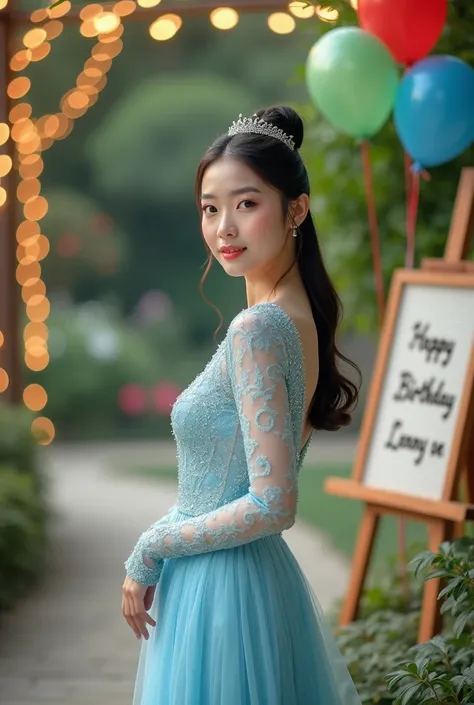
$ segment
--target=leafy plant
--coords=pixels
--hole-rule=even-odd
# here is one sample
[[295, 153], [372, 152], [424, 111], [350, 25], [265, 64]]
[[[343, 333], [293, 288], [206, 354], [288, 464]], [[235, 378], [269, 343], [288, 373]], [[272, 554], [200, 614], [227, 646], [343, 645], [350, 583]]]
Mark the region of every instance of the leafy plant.
[[446, 584], [439, 594], [439, 599], [444, 601], [440, 611], [447, 616], [444, 633], [410, 650], [410, 661], [388, 675], [388, 690], [395, 695], [395, 702], [400, 705], [433, 705], [437, 703], [461, 705], [473, 705], [474, 701], [474, 539], [464, 537], [454, 542], [441, 544], [439, 553], [427, 551], [420, 554], [411, 562], [415, 575], [425, 571], [424, 581], [439, 578]]
[[338, 645], [344, 657], [363, 705], [387, 705], [393, 702], [394, 698], [387, 688], [386, 674], [395, 668], [405, 660], [407, 652], [416, 642], [419, 617], [419, 612], [411, 611], [405, 614], [386, 610], [373, 613], [346, 626], [335, 630], [335, 634]]
[[[368, 616], [376, 612], [393, 612], [405, 614], [419, 612], [421, 607], [422, 593], [421, 586], [410, 570], [403, 577], [400, 568], [400, 556], [396, 554], [388, 557], [384, 560], [383, 571], [376, 572], [372, 581], [365, 589], [361, 600], [360, 611], [361, 617]], [[408, 548], [407, 556], [408, 560], [414, 559], [425, 546], [417, 542], [411, 544]]]
[[8, 405], [0, 403], [0, 466], [7, 465], [16, 469], [20, 472], [32, 474], [36, 472], [35, 451], [36, 445], [31, 430], [32, 414], [23, 407], [12, 407]]
[[41, 574], [44, 563], [47, 535], [47, 524], [49, 513], [42, 494], [38, 490], [34, 475], [22, 472], [7, 466], [0, 466], [0, 611], [11, 607], [23, 593], [29, 590]]
[[[419, 582], [409, 573], [406, 586], [400, 574], [399, 556], [389, 556], [384, 563], [382, 580], [380, 572], [375, 576], [373, 581], [364, 591], [361, 601], [359, 619], [344, 627], [338, 627], [334, 631], [339, 648], [343, 654], [361, 699], [364, 705], [386, 705], [393, 702], [395, 696], [387, 690], [387, 674], [404, 662], [408, 650], [416, 644], [421, 600], [421, 590]], [[415, 556], [416, 546], [412, 544], [409, 551], [410, 556]]]
[[32, 414], [23, 407], [0, 404], [0, 611], [11, 607], [21, 595], [31, 588], [42, 572], [47, 541], [47, 533], [48, 521], [51, 514], [46, 501], [48, 484], [38, 461], [37, 446], [31, 430]]

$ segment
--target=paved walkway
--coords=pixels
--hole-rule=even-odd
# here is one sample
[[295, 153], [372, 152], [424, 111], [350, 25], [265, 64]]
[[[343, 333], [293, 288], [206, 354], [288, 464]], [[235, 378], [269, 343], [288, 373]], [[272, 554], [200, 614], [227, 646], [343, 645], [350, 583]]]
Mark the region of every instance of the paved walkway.
[[[137, 444], [53, 447], [44, 452], [46, 470], [51, 481], [50, 492], [56, 515], [46, 576], [41, 585], [0, 622], [0, 703], [6, 705], [131, 705], [133, 685], [138, 656], [139, 644], [121, 616], [121, 588], [124, 576], [123, 562], [141, 532], [164, 513], [176, 501], [174, 488], [148, 480], [119, 475], [111, 469], [132, 459], [135, 465], [160, 462], [166, 465], [175, 458], [173, 444]], [[325, 609], [344, 592], [348, 575], [346, 562], [332, 551], [326, 539], [298, 522], [285, 536]], [[310, 460], [346, 462], [354, 453], [351, 439], [327, 442], [313, 441]]]

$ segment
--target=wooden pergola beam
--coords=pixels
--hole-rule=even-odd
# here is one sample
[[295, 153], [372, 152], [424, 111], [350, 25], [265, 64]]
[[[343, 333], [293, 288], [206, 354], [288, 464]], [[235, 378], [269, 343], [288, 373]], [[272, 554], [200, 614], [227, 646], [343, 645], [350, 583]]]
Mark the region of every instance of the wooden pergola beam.
[[[13, 169], [0, 182], [7, 192], [7, 203], [1, 208], [0, 217], [0, 330], [5, 338], [0, 350], [0, 368], [6, 370], [10, 383], [2, 396], [12, 403], [19, 403], [21, 399], [21, 363], [19, 315], [19, 288], [16, 281], [16, 268], [17, 264], [16, 251], [17, 245], [15, 227], [16, 205], [16, 177]], [[7, 93], [7, 87], [13, 77], [9, 66], [10, 62], [11, 39], [14, 34], [14, 26], [8, 13], [4, 13], [0, 18], [0, 122], [9, 124], [9, 113], [13, 104]], [[14, 147], [11, 138], [0, 147], [0, 154], [9, 155], [14, 161]]]
[[[132, 14], [122, 18], [122, 21], [151, 21], [164, 14], [177, 14], [183, 17], [193, 17], [208, 14], [217, 8], [226, 5], [242, 13], [258, 13], [288, 10], [290, 0], [246, 0], [231, 0], [225, 4], [221, 1], [202, 2], [194, 5], [189, 5], [182, 2], [173, 2], [149, 8], [138, 7]], [[15, 26], [29, 25], [31, 12], [18, 11], [10, 10], [9, 15]], [[80, 12], [87, 4], [81, 6], [73, 6], [68, 13], [60, 18], [61, 22], [68, 24], [76, 23], [81, 21]], [[116, 2], [101, 3], [105, 11], [112, 11]]]

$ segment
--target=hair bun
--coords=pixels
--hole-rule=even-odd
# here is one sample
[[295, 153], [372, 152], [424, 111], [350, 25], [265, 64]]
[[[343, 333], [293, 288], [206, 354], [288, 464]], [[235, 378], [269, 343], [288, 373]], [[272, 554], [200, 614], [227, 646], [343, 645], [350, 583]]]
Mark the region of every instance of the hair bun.
[[294, 109], [288, 106], [273, 106], [256, 111], [257, 116], [274, 125], [282, 130], [288, 135], [292, 135], [295, 143], [296, 149], [300, 149], [302, 145], [304, 136], [304, 127], [302, 119]]

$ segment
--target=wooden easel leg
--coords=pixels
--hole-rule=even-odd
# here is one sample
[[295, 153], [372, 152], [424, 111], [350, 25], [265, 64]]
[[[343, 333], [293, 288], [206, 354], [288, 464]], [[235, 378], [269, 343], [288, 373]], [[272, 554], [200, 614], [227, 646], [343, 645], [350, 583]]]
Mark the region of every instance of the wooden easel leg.
[[474, 422], [473, 422], [470, 429], [469, 435], [470, 441], [468, 449], [468, 455], [466, 465], [466, 470], [467, 492], [468, 497], [467, 500], [470, 504], [474, 504]]
[[[442, 622], [440, 611], [440, 606], [437, 598], [441, 588], [441, 580], [437, 578], [427, 581], [424, 587], [420, 624], [418, 635], [418, 643], [424, 642], [430, 639], [441, 631]], [[429, 549], [434, 552], [438, 552], [440, 544], [448, 540], [452, 540], [455, 533], [455, 526], [452, 522], [448, 522], [444, 520], [436, 520], [429, 523], [428, 527], [429, 537]]]
[[[465, 502], [474, 505], [474, 424], [472, 424], [467, 434], [469, 440], [466, 461], [459, 483], [457, 494], [458, 501]], [[466, 522], [459, 522], [455, 524], [453, 538], [454, 539], [460, 538], [466, 534]]]
[[359, 531], [353, 558], [351, 577], [345, 601], [341, 613], [339, 622], [341, 626], [347, 625], [356, 619], [361, 595], [363, 588], [368, 568], [373, 546], [376, 531], [378, 526], [380, 515], [377, 509], [370, 505], [366, 505]]

